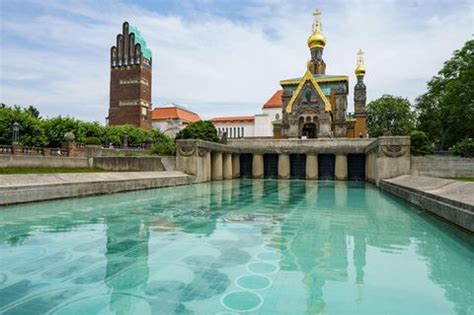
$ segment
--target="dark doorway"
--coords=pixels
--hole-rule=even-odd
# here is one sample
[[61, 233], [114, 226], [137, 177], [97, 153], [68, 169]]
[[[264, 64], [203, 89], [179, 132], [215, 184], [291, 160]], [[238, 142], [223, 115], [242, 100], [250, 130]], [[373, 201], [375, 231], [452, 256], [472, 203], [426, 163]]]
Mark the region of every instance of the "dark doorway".
[[264, 154], [264, 178], [274, 179], [278, 178], [278, 154]]
[[290, 175], [291, 179], [305, 179], [306, 177], [306, 155], [304, 154], [290, 154]]
[[240, 177], [243, 178], [251, 178], [252, 176], [252, 162], [253, 158], [252, 154], [240, 154]]
[[318, 174], [319, 174], [318, 178], [321, 180], [334, 180], [335, 176], [335, 155], [331, 154], [319, 154], [318, 157]]
[[315, 138], [317, 137], [316, 124], [312, 123], [305, 123], [303, 126], [302, 132], [302, 136], [306, 136], [308, 139]]
[[365, 179], [365, 169], [366, 155], [364, 154], [348, 154], [347, 158], [348, 168], [348, 180], [357, 181], [364, 181]]

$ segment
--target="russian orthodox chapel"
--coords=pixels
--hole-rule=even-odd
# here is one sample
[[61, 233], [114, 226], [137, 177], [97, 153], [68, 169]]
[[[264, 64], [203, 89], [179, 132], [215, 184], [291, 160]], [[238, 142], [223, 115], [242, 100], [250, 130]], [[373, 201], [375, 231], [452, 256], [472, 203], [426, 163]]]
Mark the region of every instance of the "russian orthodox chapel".
[[362, 51], [359, 50], [357, 64], [355, 71], [357, 82], [354, 89], [354, 118], [347, 119], [347, 112], [349, 84], [347, 76], [326, 74], [326, 64], [323, 59], [323, 53], [326, 43], [326, 39], [322, 32], [321, 17], [320, 11], [316, 10], [312, 33], [307, 42], [310, 50], [311, 57], [307, 64], [306, 73], [300, 78], [279, 81], [282, 87], [282, 120], [274, 122], [274, 138], [320, 138], [343, 137], [366, 137], [366, 87], [363, 81], [365, 73], [365, 68], [362, 56]]

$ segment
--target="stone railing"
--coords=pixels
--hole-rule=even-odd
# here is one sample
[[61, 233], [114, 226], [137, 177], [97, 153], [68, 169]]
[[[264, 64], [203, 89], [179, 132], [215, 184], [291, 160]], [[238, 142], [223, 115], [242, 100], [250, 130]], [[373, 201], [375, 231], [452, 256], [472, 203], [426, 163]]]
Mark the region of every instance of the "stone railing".
[[410, 137], [406, 136], [397, 136], [393, 137], [380, 137], [370, 144], [366, 149], [366, 176], [368, 181], [378, 185], [380, 180], [392, 178], [402, 175], [410, 174], [410, 167], [411, 163], [410, 156]]
[[69, 153], [68, 149], [60, 148], [52, 148], [34, 147], [18, 146], [14, 146], [2, 145], [0, 148], [0, 154], [15, 155], [24, 155], [47, 156], [69, 156], [70, 151]]

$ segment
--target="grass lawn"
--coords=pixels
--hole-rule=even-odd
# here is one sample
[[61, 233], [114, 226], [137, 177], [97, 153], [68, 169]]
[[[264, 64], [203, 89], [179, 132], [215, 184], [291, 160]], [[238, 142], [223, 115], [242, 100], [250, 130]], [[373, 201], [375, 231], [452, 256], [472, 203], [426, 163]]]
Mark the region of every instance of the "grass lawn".
[[453, 178], [446, 178], [448, 179], [462, 181], [474, 182], [474, 177], [457, 177]]
[[40, 174], [63, 173], [82, 173], [103, 172], [107, 172], [101, 169], [91, 168], [0, 168], [0, 175], [4, 175], [25, 174]]

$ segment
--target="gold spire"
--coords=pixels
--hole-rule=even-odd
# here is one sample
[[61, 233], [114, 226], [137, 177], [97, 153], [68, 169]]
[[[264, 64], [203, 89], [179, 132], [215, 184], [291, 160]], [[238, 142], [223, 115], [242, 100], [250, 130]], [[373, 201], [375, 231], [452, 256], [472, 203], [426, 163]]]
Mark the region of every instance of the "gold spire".
[[326, 44], [326, 40], [322, 32], [321, 17], [321, 13], [318, 8], [313, 14], [315, 18], [315, 22], [313, 24], [313, 31], [312, 35], [308, 38], [308, 45], [310, 49], [315, 48], [324, 48], [325, 44]]
[[360, 48], [357, 54], [358, 54], [357, 63], [355, 71], [356, 76], [364, 76], [366, 72], [363, 57], [363, 52]]

